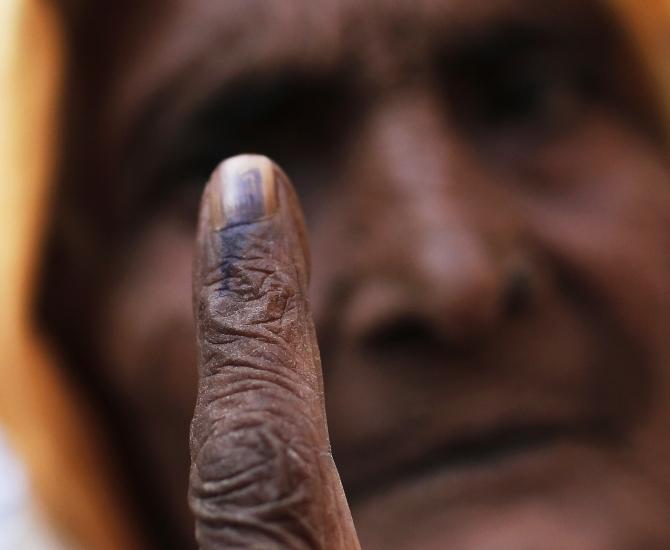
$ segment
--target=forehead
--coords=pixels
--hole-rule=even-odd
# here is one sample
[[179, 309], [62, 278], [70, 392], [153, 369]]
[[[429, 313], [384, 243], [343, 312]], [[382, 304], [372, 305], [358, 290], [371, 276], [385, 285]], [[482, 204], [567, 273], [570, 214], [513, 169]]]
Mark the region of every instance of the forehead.
[[229, 0], [223, 2], [207, 0], [175, 0], [171, 2], [144, 6], [144, 16], [140, 10], [130, 10], [128, 24], [117, 30], [117, 39], [127, 42], [118, 70], [110, 84], [112, 101], [109, 111], [116, 120], [120, 110], [126, 116], [135, 111], [159, 89], [179, 83], [184, 86], [183, 94], [194, 99], [218, 81], [225, 81], [250, 72], [277, 71], [287, 68], [313, 70], [372, 59], [377, 65], [388, 59], [422, 55], [422, 49], [438, 42], [445, 45], [460, 41], [502, 23], [520, 23], [551, 28], [581, 20], [584, 13], [592, 11], [595, 1], [564, 0], [549, 2], [533, 0], [488, 0], [480, 2], [469, 0]]

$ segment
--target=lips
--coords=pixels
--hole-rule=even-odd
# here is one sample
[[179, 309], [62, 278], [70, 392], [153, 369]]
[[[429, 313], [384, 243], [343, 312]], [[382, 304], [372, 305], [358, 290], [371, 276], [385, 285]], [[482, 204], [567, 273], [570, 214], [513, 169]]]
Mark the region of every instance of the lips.
[[574, 442], [602, 438], [606, 432], [592, 423], [576, 422], [553, 423], [549, 422], [530, 422], [495, 427], [476, 432], [452, 436], [442, 444], [427, 449], [410, 457], [398, 458], [384, 458], [385, 452], [378, 452], [379, 466], [375, 471], [369, 470], [365, 476], [352, 479], [349, 484], [344, 474], [349, 499], [353, 502], [359, 502], [400, 484], [408, 484], [436, 473], [493, 470], [519, 458], [527, 458], [567, 441]]

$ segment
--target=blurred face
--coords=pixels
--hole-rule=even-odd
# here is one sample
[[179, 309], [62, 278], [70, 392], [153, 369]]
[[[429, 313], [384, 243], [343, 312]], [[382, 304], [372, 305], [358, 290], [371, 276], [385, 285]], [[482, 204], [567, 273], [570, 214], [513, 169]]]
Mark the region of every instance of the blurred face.
[[184, 534], [190, 531], [185, 495], [188, 466], [187, 433], [195, 392], [195, 356], [190, 299], [191, 254], [198, 196], [211, 169], [225, 156], [252, 151], [273, 157], [293, 179], [306, 211], [312, 251], [312, 300], [323, 359], [332, 446], [364, 548], [548, 548], [582, 549], [670, 547], [670, 398], [667, 327], [670, 322], [670, 163], [660, 144], [649, 94], [622, 38], [591, 2], [503, 0], [480, 3], [459, 0], [276, 2], [183, 2], [138, 8], [128, 21], [110, 23], [113, 45], [103, 50], [95, 105], [85, 122], [96, 137], [73, 147], [74, 181], [93, 202], [79, 216], [89, 218], [92, 266], [71, 268], [89, 314], [79, 332], [90, 345], [79, 355], [106, 389], [130, 461], [145, 493], [156, 495], [164, 517], [178, 517]]

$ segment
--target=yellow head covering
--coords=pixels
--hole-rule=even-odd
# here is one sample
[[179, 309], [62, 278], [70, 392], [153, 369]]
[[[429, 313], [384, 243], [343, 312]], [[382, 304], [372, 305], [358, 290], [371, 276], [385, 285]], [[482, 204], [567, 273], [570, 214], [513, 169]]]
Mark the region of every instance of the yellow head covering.
[[[658, 92], [658, 100], [660, 101], [667, 128], [670, 128], [670, 0], [610, 0], [606, 3], [612, 4], [624, 28], [628, 30], [637, 46], [641, 58], [645, 60], [649, 72]], [[670, 130], [666, 134], [670, 144]]]
[[66, 541], [76, 541], [76, 545], [87, 548], [132, 548], [137, 547], [112, 486], [101, 448], [95, 441], [95, 430], [82, 404], [38, 338], [32, 322], [32, 303], [46, 208], [56, 149], [55, 138], [63, 52], [59, 22], [51, 4], [35, 0], [4, 0], [0, 5], [0, 145], [0, 302], [0, 425], [8, 431], [12, 443], [27, 465], [40, 500]]

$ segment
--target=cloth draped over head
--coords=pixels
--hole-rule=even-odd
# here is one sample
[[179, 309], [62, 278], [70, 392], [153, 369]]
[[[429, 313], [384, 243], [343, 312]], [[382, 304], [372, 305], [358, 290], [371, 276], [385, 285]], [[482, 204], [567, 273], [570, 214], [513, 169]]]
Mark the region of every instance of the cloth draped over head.
[[605, 4], [611, 4], [623, 27], [631, 35], [632, 41], [636, 45], [641, 58], [646, 63], [646, 67], [658, 93], [658, 100], [665, 120], [666, 132], [666, 140], [670, 145], [670, 0], [647, 0], [643, 2], [636, 0], [600, 0]]
[[[49, 207], [49, 198], [57, 166], [58, 107], [63, 88], [62, 76], [67, 54], [63, 45], [62, 26], [53, 3], [39, 0], [5, 0], [0, 5], [0, 160], [0, 318], [0, 427], [7, 431], [14, 447], [28, 468], [36, 494], [51, 519], [66, 538], [85, 548], [133, 548], [142, 545], [114, 487], [113, 468], [106, 460], [105, 445], [84, 400], [63, 375], [65, 369], [57, 369], [57, 358], [40, 337], [33, 320], [35, 288]], [[667, 124], [670, 129], [670, 0], [607, 0], [636, 45], [653, 81]]]
[[57, 163], [58, 108], [62, 89], [62, 77], [65, 58], [60, 22], [52, 3], [38, 0], [5, 0], [0, 5], [0, 168], [0, 336], [0, 428], [8, 434], [10, 442], [28, 469], [32, 487], [42, 508], [65, 543], [74, 547], [109, 549], [140, 547], [140, 540], [133, 532], [132, 524], [114, 488], [111, 465], [106, 462], [104, 445], [84, 403], [57, 367], [55, 356], [38, 336], [33, 317], [36, 280], [48, 212], [50, 190]]

